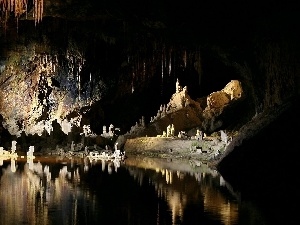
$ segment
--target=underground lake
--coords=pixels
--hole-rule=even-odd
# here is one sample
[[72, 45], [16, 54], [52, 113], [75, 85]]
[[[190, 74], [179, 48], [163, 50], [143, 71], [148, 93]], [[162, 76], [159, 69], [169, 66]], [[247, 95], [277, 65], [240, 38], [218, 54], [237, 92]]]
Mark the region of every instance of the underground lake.
[[0, 181], [0, 225], [15, 224], [147, 224], [155, 224], [159, 225], [178, 224], [225, 224], [229, 225], [238, 224], [250, 225], [265, 224], [274, 224], [274, 219], [270, 218], [269, 214], [263, 211], [258, 203], [248, 198], [243, 201], [243, 193], [231, 186], [218, 171], [197, 160], [177, 160], [150, 158], [138, 156], [134, 157], [128, 157], [124, 160], [91, 160], [87, 158], [66, 158], [54, 156], [45, 156], [32, 159], [24, 158], [1, 160]]

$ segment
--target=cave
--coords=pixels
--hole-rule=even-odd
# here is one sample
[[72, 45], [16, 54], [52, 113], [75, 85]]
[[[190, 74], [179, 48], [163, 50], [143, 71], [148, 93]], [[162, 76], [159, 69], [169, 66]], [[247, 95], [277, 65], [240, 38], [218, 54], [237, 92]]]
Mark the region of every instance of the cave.
[[[85, 0], [54, 1], [46, 0], [23, 1], [22, 5], [9, 7], [9, 1], [0, 0], [0, 146], [9, 149], [13, 140], [18, 140], [18, 149], [25, 154], [29, 146], [36, 146], [35, 152], [42, 152], [46, 147], [55, 149], [59, 146], [70, 146], [72, 142], [80, 143], [84, 127], [88, 125], [93, 134], [100, 136], [105, 126], [114, 125], [120, 135], [127, 134], [143, 116], [147, 125], [157, 113], [158, 109], [169, 102], [176, 90], [176, 81], [180, 80], [180, 85], [187, 88], [190, 98], [203, 110], [208, 107], [207, 97], [224, 89], [230, 81], [240, 81], [243, 91], [243, 98], [230, 106], [221, 110], [218, 115], [207, 118], [200, 116], [201, 123], [177, 123], [187, 132], [193, 132], [199, 127], [209, 134], [226, 130], [232, 133], [240, 132], [240, 138], [233, 147], [215, 162], [216, 167], [236, 186], [248, 193], [253, 192], [244, 176], [252, 180], [266, 167], [271, 170], [279, 164], [292, 167], [296, 171], [296, 158], [290, 157], [283, 161], [279, 155], [285, 154], [292, 156], [297, 154], [294, 145], [297, 139], [297, 132], [292, 130], [299, 127], [299, 111], [300, 69], [299, 59], [300, 47], [296, 33], [298, 14], [296, 6], [284, 4], [229, 1], [216, 3], [189, 0], [184, 3], [165, 1], [98, 1]], [[114, 144], [117, 138], [109, 140], [98, 139], [92, 143], [102, 147]], [[73, 128], [68, 136], [64, 131], [62, 121], [72, 121]], [[140, 133], [145, 136], [155, 136], [159, 133], [151, 128]], [[250, 169], [252, 162], [256, 163], [257, 167]], [[166, 126], [168, 122], [164, 121], [159, 126]], [[258, 177], [258, 184], [263, 178]], [[262, 119], [258, 123], [255, 118]], [[295, 171], [290, 177], [296, 176]]]

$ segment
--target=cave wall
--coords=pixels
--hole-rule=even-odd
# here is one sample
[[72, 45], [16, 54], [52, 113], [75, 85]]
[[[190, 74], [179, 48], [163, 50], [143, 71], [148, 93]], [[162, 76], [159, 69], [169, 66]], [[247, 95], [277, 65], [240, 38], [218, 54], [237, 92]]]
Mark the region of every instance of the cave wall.
[[[166, 42], [158, 37], [149, 38], [135, 33], [124, 43], [125, 32], [117, 33], [110, 33], [112, 29], [97, 23], [67, 21], [59, 19], [45, 18], [41, 26], [35, 28], [27, 21], [19, 28], [17, 37], [14, 31], [2, 39], [2, 71], [1, 112], [7, 122], [5, 126], [10, 128], [10, 132], [18, 135], [23, 129], [27, 133], [42, 133], [44, 128], [56, 119], [60, 122], [74, 111], [85, 117], [87, 123], [92, 124], [92, 128], [98, 132], [102, 132], [102, 126], [111, 123], [131, 125], [144, 113], [148, 116], [162, 103], [166, 102], [174, 91], [176, 78], [185, 78], [182, 82], [198, 79], [199, 75], [192, 62], [200, 61], [199, 50], [194, 51], [188, 49], [184, 46]], [[93, 123], [89, 120], [101, 121], [102, 124]], [[192, 85], [197, 88], [199, 81]], [[104, 28], [96, 31], [97, 26]], [[19, 95], [20, 91], [24, 95]]]
[[[149, 118], [154, 115], [160, 105], [167, 102], [175, 90], [175, 82], [178, 77], [182, 86], [188, 86], [189, 93], [192, 98], [202, 97], [221, 89], [231, 80], [236, 79], [241, 81], [247, 97], [247, 102], [242, 109], [240, 116], [244, 116], [246, 121], [254, 115], [270, 108], [280, 105], [299, 94], [299, 47], [295, 37], [284, 25], [283, 21], [270, 28], [270, 21], [264, 21], [261, 26], [255, 19], [249, 24], [244, 15], [234, 12], [232, 16], [240, 16], [240, 20], [226, 18], [222, 23], [217, 18], [211, 19], [213, 14], [221, 9], [221, 5], [195, 18], [191, 16], [198, 14], [197, 7], [190, 9], [186, 6], [182, 8], [181, 14], [169, 9], [167, 5], [155, 1], [148, 5], [153, 11], [141, 6], [139, 2], [132, 2], [126, 6], [119, 2], [103, 3], [106, 7], [94, 7], [91, 1], [53, 1], [45, 1], [45, 14], [42, 22], [35, 26], [29, 13], [28, 19], [21, 17], [16, 28], [14, 18], [8, 21], [9, 29], [0, 31], [1, 84], [0, 107], [2, 116], [11, 129], [11, 133], [16, 134], [26, 127], [29, 133], [41, 132], [50, 121], [79, 116], [82, 123], [91, 124], [92, 129], [98, 133], [102, 133], [102, 125], [114, 124], [122, 127], [124, 132], [142, 116]], [[166, 17], [173, 14], [172, 19]], [[127, 10], [121, 9], [123, 5]], [[220, 13], [220, 18], [225, 14]], [[282, 34], [277, 32], [282, 29]]]

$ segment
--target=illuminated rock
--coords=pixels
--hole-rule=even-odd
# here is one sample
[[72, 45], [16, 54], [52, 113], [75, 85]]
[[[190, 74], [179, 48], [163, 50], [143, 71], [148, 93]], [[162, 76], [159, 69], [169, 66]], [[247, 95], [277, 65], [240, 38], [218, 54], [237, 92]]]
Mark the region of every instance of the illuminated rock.
[[214, 92], [210, 94], [207, 98], [207, 105], [208, 109], [216, 108], [220, 108], [226, 106], [230, 101], [230, 97], [227, 93], [220, 91], [216, 92]]
[[221, 90], [226, 93], [230, 96], [230, 100], [238, 99], [242, 97], [243, 91], [240, 81], [236, 80], [232, 80]]
[[236, 100], [242, 97], [243, 92], [242, 89], [240, 82], [236, 80], [232, 80], [220, 91], [214, 92], [210, 94], [207, 98], [207, 105], [208, 109], [216, 108], [220, 108], [224, 107], [229, 104], [232, 100]]
[[[24, 130], [26, 135], [31, 134], [38, 134], [40, 137], [45, 131], [50, 135], [52, 121], [57, 120], [65, 134], [69, 134], [72, 125], [78, 126], [78, 119], [81, 115], [79, 114], [77, 119], [65, 120], [70, 113], [75, 112], [85, 106], [89, 106], [95, 101], [99, 100], [100, 95], [96, 94], [91, 97], [91, 93], [87, 96], [86, 92], [82, 93], [81, 80], [80, 73], [85, 62], [85, 59], [77, 53], [69, 51], [62, 56], [39, 53], [35, 52], [35, 46], [28, 46], [25, 50], [21, 49], [17, 52], [12, 52], [7, 56], [14, 60], [8, 60], [1, 74], [1, 79], [5, 81], [0, 90], [0, 113], [3, 117], [3, 127], [8, 130], [10, 134], [19, 137]], [[98, 92], [100, 88], [94, 87], [94, 91]]]

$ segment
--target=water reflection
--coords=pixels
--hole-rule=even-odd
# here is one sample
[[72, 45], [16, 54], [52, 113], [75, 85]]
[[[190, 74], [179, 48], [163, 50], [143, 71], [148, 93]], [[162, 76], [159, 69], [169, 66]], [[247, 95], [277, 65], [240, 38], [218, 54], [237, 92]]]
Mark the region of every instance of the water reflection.
[[[194, 220], [202, 221], [201, 217], [209, 216], [221, 224], [238, 224], [238, 205], [237, 201], [232, 199], [230, 201], [220, 190], [225, 189], [229, 191], [226, 186], [226, 183], [216, 170], [212, 170], [205, 164], [201, 164], [200, 161], [189, 161], [187, 164], [182, 161], [167, 161], [159, 159], [147, 159], [129, 159], [127, 165], [132, 164], [128, 169], [133, 177], [141, 184], [142, 180], [146, 176], [155, 187], [158, 197], [165, 199], [171, 211], [172, 219], [172, 224], [179, 224]], [[193, 206], [196, 211], [187, 213], [193, 213], [190, 218], [186, 216], [187, 209]], [[135, 163], [140, 167], [132, 167]], [[142, 171], [141, 168], [147, 169]], [[134, 160], [136, 162], [129, 163]]]
[[48, 157], [48, 158], [24, 159], [20, 158], [3, 161], [0, 174], [0, 224], [104, 224], [108, 221], [112, 224], [222, 224], [230, 225], [239, 223], [239, 206], [238, 197], [235, 193], [230, 191], [230, 187], [217, 172], [198, 162], [192, 161], [188, 162], [141, 158], [129, 158], [124, 161], [91, 161], [81, 158], [64, 159]]

